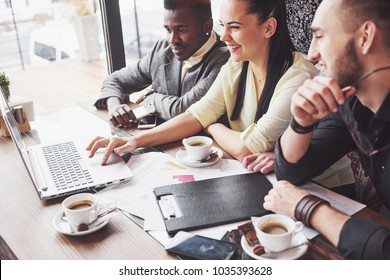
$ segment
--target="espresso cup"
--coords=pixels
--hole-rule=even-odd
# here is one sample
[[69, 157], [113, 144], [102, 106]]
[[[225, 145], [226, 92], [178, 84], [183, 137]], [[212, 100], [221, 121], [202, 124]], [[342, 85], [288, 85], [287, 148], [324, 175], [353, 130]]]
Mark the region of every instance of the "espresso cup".
[[299, 221], [297, 222], [287, 216], [278, 214], [269, 214], [261, 217], [256, 220], [255, 224], [255, 228], [257, 237], [262, 246], [270, 251], [277, 252], [283, 251], [291, 246], [292, 238], [304, 228], [303, 224]]
[[181, 141], [185, 147], [187, 155], [186, 158], [187, 159], [194, 161], [200, 161], [206, 158], [210, 155], [213, 141], [211, 138], [204, 136], [192, 136], [194, 137], [185, 138]]
[[88, 193], [80, 193], [71, 196], [65, 199], [62, 203], [62, 208], [69, 223], [72, 228], [75, 229], [82, 224], [88, 225], [96, 220], [98, 215], [98, 200], [96, 196], [92, 194]]

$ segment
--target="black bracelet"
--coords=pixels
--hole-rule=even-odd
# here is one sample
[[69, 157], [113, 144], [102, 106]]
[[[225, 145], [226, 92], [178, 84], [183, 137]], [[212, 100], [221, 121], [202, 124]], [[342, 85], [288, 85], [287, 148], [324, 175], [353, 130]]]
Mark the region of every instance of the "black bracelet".
[[295, 132], [299, 134], [305, 134], [309, 133], [313, 131], [317, 124], [317, 122], [309, 126], [302, 126], [296, 121], [294, 117], [292, 117], [290, 124], [291, 129]]

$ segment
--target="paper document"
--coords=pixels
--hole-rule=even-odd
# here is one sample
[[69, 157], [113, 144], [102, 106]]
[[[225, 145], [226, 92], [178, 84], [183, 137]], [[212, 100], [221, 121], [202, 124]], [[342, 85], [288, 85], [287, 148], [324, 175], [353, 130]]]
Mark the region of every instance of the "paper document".
[[[358, 202], [324, 188], [313, 182], [309, 182], [299, 187], [305, 190], [312, 194], [317, 196], [323, 199], [328, 201], [331, 205], [331, 206], [340, 211], [350, 216], [365, 208], [367, 206]], [[320, 233], [312, 229], [306, 227], [304, 230], [304, 233], [308, 239], [312, 239]], [[275, 174], [267, 175], [267, 177], [272, 183], [276, 182]]]
[[[164, 222], [156, 201], [153, 191], [155, 187], [172, 184], [239, 174], [250, 172], [241, 166], [243, 165], [237, 160], [222, 159], [217, 163], [211, 166], [204, 168], [191, 168], [184, 165], [175, 158], [167, 154], [158, 152], [151, 152], [138, 155], [133, 155], [130, 159], [128, 163], [134, 174], [132, 181], [119, 187], [115, 187], [107, 188], [96, 194], [112, 201], [116, 201], [118, 207], [132, 214], [145, 219], [144, 230], [149, 232], [153, 237], [163, 245], [166, 245], [170, 239], [166, 231]], [[314, 183], [308, 183], [300, 187], [330, 202], [333, 207], [348, 215], [352, 215], [363, 209], [365, 205], [352, 200], [323, 188]], [[236, 229], [239, 223], [236, 223], [194, 231], [194, 233], [214, 238], [220, 239], [226, 231]], [[309, 240], [313, 238], [319, 233], [314, 230], [305, 227], [304, 233]], [[270, 174], [265, 177], [272, 183], [276, 182], [275, 174]]]
[[133, 155], [129, 160], [128, 165], [132, 170], [134, 175], [131, 181], [119, 187], [115, 187], [107, 188], [97, 193], [97, 195], [109, 198], [117, 202], [118, 207], [134, 215], [141, 217], [145, 220], [145, 230], [153, 230], [151, 229], [165, 230], [165, 226], [161, 217], [160, 211], [156, 205], [156, 200], [153, 194], [154, 187], [201, 180], [245, 173], [250, 172], [243, 168], [240, 162], [235, 160], [223, 159], [213, 165], [206, 168], [191, 168], [184, 165], [175, 158], [167, 154], [159, 152], [150, 152], [145, 154]]

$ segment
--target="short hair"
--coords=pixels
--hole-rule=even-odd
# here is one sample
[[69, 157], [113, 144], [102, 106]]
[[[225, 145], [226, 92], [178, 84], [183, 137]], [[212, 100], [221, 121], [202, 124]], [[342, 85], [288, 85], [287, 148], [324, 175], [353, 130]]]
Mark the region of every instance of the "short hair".
[[164, 9], [166, 10], [170, 10], [170, 11], [182, 8], [189, 8], [203, 20], [205, 21], [211, 18], [212, 18], [211, 5], [211, 1], [209, 0], [164, 0]]
[[380, 29], [383, 34], [383, 38], [385, 43], [387, 47], [390, 47], [390, 0], [342, 0], [339, 8], [342, 14], [341, 19], [345, 31], [350, 32], [355, 32], [364, 22], [369, 20], [374, 22]]

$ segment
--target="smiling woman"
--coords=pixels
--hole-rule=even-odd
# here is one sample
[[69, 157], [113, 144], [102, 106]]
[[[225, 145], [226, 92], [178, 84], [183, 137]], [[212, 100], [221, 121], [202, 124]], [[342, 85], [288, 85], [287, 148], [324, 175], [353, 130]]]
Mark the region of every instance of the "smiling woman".
[[[253, 152], [264, 152], [273, 150], [275, 141], [284, 129], [288, 126], [291, 116], [290, 109], [290, 97], [301, 84], [308, 78], [313, 77], [317, 69], [309, 62], [304, 59], [302, 54], [295, 52], [288, 33], [284, 0], [264, 0], [260, 1], [250, 0], [223, 0], [220, 9], [220, 22], [222, 29], [221, 38], [228, 46], [231, 56], [227, 63], [222, 67], [218, 76], [204, 97], [194, 104], [184, 113], [151, 130], [143, 132], [132, 138], [123, 140], [128, 142], [125, 146], [115, 149], [115, 151], [131, 150], [141, 146], [156, 145], [179, 140], [193, 135], [203, 131], [213, 137], [220, 146], [231, 155], [240, 160]], [[177, 50], [186, 45], [171, 34], [172, 45], [179, 46]], [[99, 140], [90, 147], [93, 154], [105, 140]], [[226, 125], [216, 121], [225, 115], [228, 119]], [[112, 148], [124, 145], [121, 140], [108, 146]], [[169, 22], [168, 31], [174, 30], [174, 25]], [[177, 33], [184, 32], [178, 28]], [[206, 28], [201, 30], [208, 32]]]

